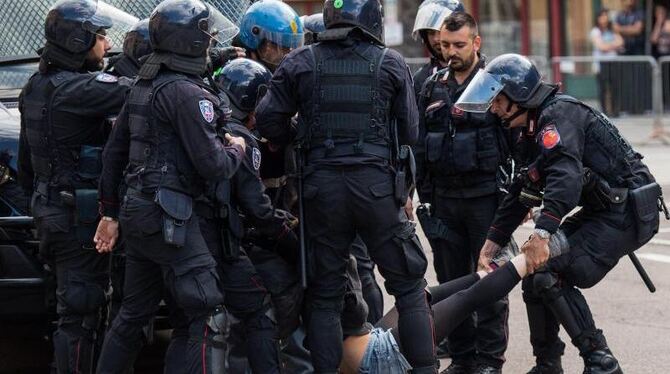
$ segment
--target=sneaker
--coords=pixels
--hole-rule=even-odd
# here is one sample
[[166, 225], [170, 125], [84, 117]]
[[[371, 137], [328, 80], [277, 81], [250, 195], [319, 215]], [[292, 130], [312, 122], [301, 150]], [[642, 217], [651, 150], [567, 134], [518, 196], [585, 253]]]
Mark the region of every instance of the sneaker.
[[480, 364], [480, 366], [479, 364], [474, 372], [474, 374], [502, 374], [502, 369], [491, 366], [490, 365]]

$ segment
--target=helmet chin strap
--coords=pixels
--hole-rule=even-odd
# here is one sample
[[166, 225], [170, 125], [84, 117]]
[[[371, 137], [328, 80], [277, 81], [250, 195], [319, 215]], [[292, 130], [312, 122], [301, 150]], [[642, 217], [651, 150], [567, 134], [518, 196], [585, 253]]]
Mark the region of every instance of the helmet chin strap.
[[[522, 115], [528, 111], [528, 109], [520, 107], [518, 107], [518, 108], [510, 117], [506, 118], [501, 121], [504, 128], [509, 128], [511, 124], [512, 121]], [[508, 112], [511, 110], [514, 103], [513, 103], [510, 99], [507, 107], [506, 112]]]

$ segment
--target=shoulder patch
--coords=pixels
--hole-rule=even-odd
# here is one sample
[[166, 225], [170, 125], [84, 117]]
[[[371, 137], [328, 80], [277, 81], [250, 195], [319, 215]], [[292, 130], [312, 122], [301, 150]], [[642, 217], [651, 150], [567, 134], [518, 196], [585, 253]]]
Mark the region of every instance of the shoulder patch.
[[253, 147], [255, 148], [252, 148], [252, 158], [253, 166], [255, 170], [259, 170], [259, 169], [261, 165], [261, 151], [257, 148]]
[[453, 106], [451, 112], [452, 116], [459, 117], [464, 117], [465, 113], [464, 111], [460, 109], [455, 106]]
[[555, 147], [560, 141], [560, 135], [555, 125], [553, 124], [549, 124], [542, 129], [539, 135], [539, 140], [541, 143], [542, 147], [549, 150]]
[[107, 73], [101, 73], [96, 76], [95, 80], [99, 82], [106, 83], [114, 83], [118, 82], [118, 77], [115, 76]]
[[199, 107], [202, 117], [209, 123], [213, 122], [214, 116], [214, 107], [212, 102], [208, 100], [204, 99], [199, 101]]

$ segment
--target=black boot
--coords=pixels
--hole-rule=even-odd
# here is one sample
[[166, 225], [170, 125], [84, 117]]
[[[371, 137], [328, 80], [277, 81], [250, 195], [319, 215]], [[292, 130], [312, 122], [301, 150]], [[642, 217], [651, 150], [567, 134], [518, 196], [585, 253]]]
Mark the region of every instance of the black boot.
[[621, 374], [623, 373], [619, 365], [617, 360], [607, 348], [602, 350], [595, 350], [584, 356], [584, 362], [585, 366], [583, 374]]
[[550, 360], [542, 359], [537, 359], [536, 364], [527, 374], [563, 374], [562, 364], [560, 358], [553, 359], [548, 359]]
[[475, 365], [473, 361], [469, 360], [464, 360], [462, 361], [454, 361], [443, 371], [439, 374], [472, 374], [475, 369]]

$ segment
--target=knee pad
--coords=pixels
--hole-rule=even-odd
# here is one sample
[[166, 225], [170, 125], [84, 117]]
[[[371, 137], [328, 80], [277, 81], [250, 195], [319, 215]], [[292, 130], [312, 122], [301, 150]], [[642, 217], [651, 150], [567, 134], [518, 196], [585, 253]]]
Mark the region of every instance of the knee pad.
[[89, 274], [69, 271], [67, 274], [67, 278], [62, 290], [58, 290], [58, 301], [63, 305], [59, 309], [59, 314], [64, 315], [86, 315], [95, 313], [99, 313], [100, 308], [104, 307], [109, 299], [108, 278], [107, 274]]
[[394, 242], [401, 248], [408, 272], [408, 276], [419, 277], [423, 277], [427, 269], [428, 262], [418, 238], [415, 233], [415, 229], [414, 224], [408, 221], [399, 228], [394, 234]]
[[175, 302], [181, 308], [187, 311], [199, 310], [215, 308], [223, 302], [223, 294], [221, 289], [218, 275], [214, 267], [202, 267], [196, 268], [186, 267], [185, 269], [175, 268], [174, 273], [173, 289]]
[[535, 294], [542, 297], [545, 302], [550, 302], [560, 297], [560, 289], [556, 275], [550, 272], [540, 272], [535, 274], [532, 280], [532, 287]]

